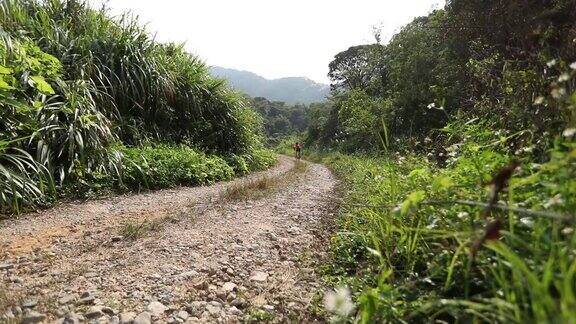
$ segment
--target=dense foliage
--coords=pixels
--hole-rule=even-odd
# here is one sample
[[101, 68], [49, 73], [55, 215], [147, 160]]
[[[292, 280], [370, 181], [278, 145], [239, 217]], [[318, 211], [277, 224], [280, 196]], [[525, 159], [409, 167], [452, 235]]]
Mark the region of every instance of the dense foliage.
[[[117, 141], [131, 146], [154, 142], [191, 145], [197, 150], [227, 156], [250, 156], [262, 146], [262, 120], [240, 95], [228, 89], [223, 80], [212, 78], [203, 62], [184, 51], [182, 45], [157, 43], [129, 14], [112, 19], [105, 9], [93, 10], [84, 1], [63, 1], [9, 0], [0, 2], [0, 208], [18, 210], [19, 205], [45, 201], [57, 188], [68, 184], [76, 186], [79, 176], [94, 173], [121, 181], [122, 170], [124, 166], [121, 152], [112, 148]], [[190, 152], [184, 150], [178, 154], [186, 157]], [[141, 155], [146, 156], [149, 152], [145, 148]]]
[[[425, 17], [419, 17], [405, 27], [386, 45], [374, 44], [354, 46], [338, 54], [330, 65], [330, 76], [333, 83], [332, 110], [324, 114], [324, 122], [311, 129], [307, 142], [338, 147], [368, 149], [359, 145], [358, 138], [366, 136], [373, 142], [379, 141], [378, 132], [389, 131], [391, 143], [410, 141], [411, 146], [419, 147], [425, 138], [437, 134], [434, 130], [447, 124], [458, 116], [477, 117], [493, 121], [497, 129], [511, 132], [526, 131], [526, 136], [517, 137], [516, 146], [536, 144], [540, 154], [546, 150], [537, 143], [539, 135], [548, 134], [557, 135], [565, 128], [575, 124], [573, 112], [539, 97], [551, 92], [557, 97], [567, 98], [575, 84], [564, 75], [570, 72], [569, 65], [576, 60], [576, 9], [576, 2], [572, 0], [535, 2], [527, 1], [475, 1], [454, 0], [448, 2], [445, 9], [435, 11]], [[374, 125], [374, 120], [381, 120], [379, 131], [356, 121], [366, 119]], [[368, 114], [361, 108], [366, 105], [379, 107]], [[384, 150], [386, 145], [372, 146], [371, 151]]]
[[[372, 44], [355, 46], [336, 55], [329, 67], [332, 86], [330, 109], [312, 111], [306, 136], [307, 146], [315, 146], [323, 152], [319, 158], [330, 165], [345, 182], [347, 194], [341, 208], [338, 231], [333, 239], [333, 262], [325, 268], [327, 277], [335, 286], [344, 285], [352, 288], [357, 311], [349, 314], [345, 289], [338, 289], [344, 311], [328, 307], [341, 321], [380, 322], [460, 322], [575, 323], [576, 291], [576, 237], [574, 233], [576, 202], [576, 6], [575, 0], [541, 1], [514, 1], [450, 0], [444, 9], [435, 11], [408, 24], [386, 44]], [[498, 173], [513, 177], [508, 181], [499, 181]], [[514, 171], [517, 162], [522, 167]]]
[[308, 105], [299, 104], [293, 105], [288, 105], [284, 102], [280, 101], [271, 101], [265, 98], [260, 97], [252, 98], [252, 104], [254, 108], [263, 118], [264, 128], [267, 140], [271, 144], [277, 144], [279, 140], [290, 135], [299, 134], [305, 131], [309, 125], [310, 115], [312, 111], [326, 109], [326, 104], [322, 103], [312, 103]]

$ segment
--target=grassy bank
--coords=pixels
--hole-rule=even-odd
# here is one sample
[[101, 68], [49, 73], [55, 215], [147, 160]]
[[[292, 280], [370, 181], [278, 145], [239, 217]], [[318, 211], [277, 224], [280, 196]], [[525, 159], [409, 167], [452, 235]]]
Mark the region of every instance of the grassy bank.
[[[558, 138], [550, 152], [550, 161], [543, 163], [531, 163], [527, 152], [513, 156], [503, 153], [506, 141], [489, 142], [491, 135], [485, 134], [468, 137], [450, 149], [446, 167], [441, 168], [425, 156], [413, 154], [391, 154], [386, 157], [351, 156], [336, 153], [308, 154], [309, 158], [327, 163], [344, 182], [347, 189], [338, 220], [338, 232], [332, 239], [333, 261], [324, 269], [327, 280], [335, 287], [343, 285], [351, 287], [358, 311], [356, 315], [364, 323], [386, 321], [425, 322], [437, 320], [451, 322], [553, 322], [576, 323], [575, 310], [576, 238], [573, 231], [574, 211], [576, 207], [576, 146], [573, 140]], [[492, 175], [508, 164], [513, 157], [525, 161], [509, 181], [509, 187], [498, 196], [498, 209], [492, 209], [486, 221], [483, 217], [491, 186], [482, 184], [491, 182]], [[497, 220], [501, 226], [493, 226]]]

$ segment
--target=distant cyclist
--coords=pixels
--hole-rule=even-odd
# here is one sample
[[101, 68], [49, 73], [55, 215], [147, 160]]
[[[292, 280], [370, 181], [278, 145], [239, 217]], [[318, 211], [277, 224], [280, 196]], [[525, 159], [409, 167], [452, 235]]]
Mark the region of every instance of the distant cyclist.
[[300, 143], [298, 142], [296, 142], [293, 146], [293, 148], [295, 152], [295, 157], [298, 159], [302, 158], [301, 157], [301, 149], [302, 147]]

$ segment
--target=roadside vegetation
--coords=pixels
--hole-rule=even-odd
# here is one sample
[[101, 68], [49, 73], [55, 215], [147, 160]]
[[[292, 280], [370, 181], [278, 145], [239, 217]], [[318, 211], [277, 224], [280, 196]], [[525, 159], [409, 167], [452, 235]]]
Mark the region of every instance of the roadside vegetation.
[[327, 108], [314, 111], [305, 135], [280, 141], [279, 151], [292, 154], [291, 145], [298, 140], [304, 142], [304, 157], [328, 164], [344, 182], [347, 192], [341, 204], [337, 232], [332, 239], [332, 260], [322, 269], [326, 279], [336, 290], [326, 296], [325, 305], [335, 321], [368, 323], [383, 322], [449, 322], [576, 323], [576, 236], [574, 229], [576, 202], [576, 3], [570, 0], [541, 3], [522, 1], [455, 1], [448, 1], [445, 8], [415, 19], [384, 45], [376, 32], [374, 44], [354, 46], [336, 55], [329, 67], [333, 93]]
[[183, 184], [193, 185], [228, 179], [235, 175], [264, 168], [274, 163], [274, 155], [262, 149], [262, 120], [240, 95], [228, 89], [224, 81], [211, 77], [205, 64], [198, 58], [185, 52], [182, 45], [157, 43], [135, 18], [127, 14], [112, 18], [105, 9], [93, 10], [83, 1], [60, 1], [8, 0], [0, 3], [0, 213], [16, 213], [25, 208], [46, 204], [63, 195], [91, 195], [103, 190], [131, 190], [152, 189]]

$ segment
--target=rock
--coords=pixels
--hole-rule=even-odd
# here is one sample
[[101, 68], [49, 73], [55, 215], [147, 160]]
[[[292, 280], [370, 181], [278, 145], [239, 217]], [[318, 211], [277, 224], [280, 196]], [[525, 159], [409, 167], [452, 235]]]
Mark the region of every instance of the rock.
[[192, 285], [193, 287], [198, 290], [204, 290], [208, 288], [208, 284], [206, 281], [201, 279], [198, 279], [194, 281], [193, 280]]
[[109, 319], [108, 324], [119, 324], [120, 322], [119, 317], [117, 316], [113, 316]]
[[25, 308], [32, 308], [36, 306], [38, 302], [37, 299], [31, 298], [30, 299], [26, 299], [22, 304], [22, 307]]
[[143, 312], [139, 314], [135, 317], [132, 323], [135, 324], [151, 324], [151, 314], [147, 312]]
[[237, 290], [237, 285], [235, 283], [231, 282], [227, 282], [222, 286], [222, 290], [228, 293], [228, 292], [232, 292]]
[[238, 307], [233, 306], [228, 310], [228, 314], [229, 313], [233, 315], [239, 316], [242, 315], [242, 311], [237, 308]]
[[264, 282], [266, 281], [268, 277], [268, 273], [260, 271], [254, 271], [251, 275], [250, 280], [258, 282]]
[[77, 295], [73, 294], [68, 294], [66, 295], [65, 295], [58, 300], [58, 303], [62, 305], [68, 304], [74, 302], [74, 301], [77, 297]]
[[274, 233], [270, 232], [268, 232], [268, 238], [272, 241], [277, 241], [278, 239], [278, 238]]
[[15, 317], [15, 316], [11, 310], [8, 310], [7, 312], [2, 315], [0, 315], [0, 319], [8, 319], [8, 320], [16, 318]]
[[221, 311], [221, 307], [218, 307], [211, 304], [207, 304], [209, 305], [206, 305], [206, 309], [209, 314], [214, 317], [218, 317], [220, 315]]
[[153, 315], [157, 317], [158, 317], [164, 313], [167, 309], [167, 307], [161, 303], [157, 301], [153, 301], [147, 306], [147, 310]]
[[263, 308], [268, 311], [272, 311], [274, 310], [274, 306], [270, 305], [264, 305]]
[[185, 321], [186, 320], [188, 319], [189, 315], [188, 311], [182, 310], [180, 311], [176, 314], [176, 317], [181, 319]]
[[10, 269], [14, 267], [14, 265], [10, 263], [0, 263], [0, 270], [6, 270]]
[[136, 313], [132, 312], [124, 312], [119, 315], [120, 322], [122, 324], [126, 324], [130, 323], [135, 319], [136, 315]]
[[89, 296], [84, 297], [79, 300], [78, 300], [77, 304], [80, 305], [90, 305], [94, 304], [95, 298], [95, 297], [91, 295], [87, 295]]
[[237, 298], [231, 301], [233, 302], [229, 303], [233, 306], [242, 308], [246, 305], [246, 301], [244, 299], [240, 298]]
[[93, 306], [84, 314], [86, 318], [91, 319], [95, 319], [100, 317], [104, 315], [104, 314], [102, 311], [102, 307], [100, 306]]
[[74, 313], [71, 313], [65, 316], [65, 317], [58, 320], [57, 323], [62, 324], [77, 324], [81, 323], [81, 320], [78, 315]]
[[23, 318], [21, 323], [23, 324], [27, 324], [38, 323], [43, 321], [46, 319], [46, 315], [40, 313], [35, 311], [30, 311], [26, 312]]
[[193, 315], [197, 315], [201, 314], [201, 313], [204, 308], [206, 304], [206, 302], [204, 301], [194, 301], [192, 302], [186, 306], [186, 310], [187, 310], [189, 314]]
[[187, 279], [190, 278], [195, 277], [199, 275], [197, 271], [191, 270], [192, 271], [187, 271], [182, 273], [178, 275], [178, 277]]
[[104, 314], [108, 314], [106, 315], [112, 316], [118, 313], [117, 311], [112, 309], [112, 308], [105, 306], [104, 305], [101, 309], [101, 310]]
[[12, 312], [17, 316], [21, 315], [23, 311], [21, 307], [17, 306], [15, 306], [12, 308]]

